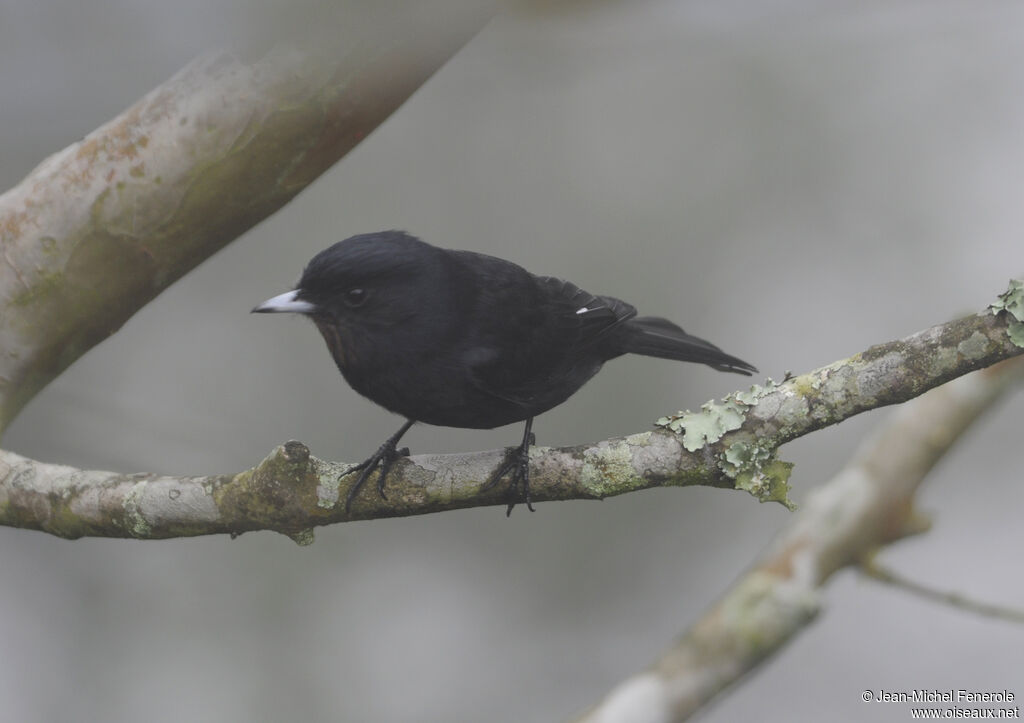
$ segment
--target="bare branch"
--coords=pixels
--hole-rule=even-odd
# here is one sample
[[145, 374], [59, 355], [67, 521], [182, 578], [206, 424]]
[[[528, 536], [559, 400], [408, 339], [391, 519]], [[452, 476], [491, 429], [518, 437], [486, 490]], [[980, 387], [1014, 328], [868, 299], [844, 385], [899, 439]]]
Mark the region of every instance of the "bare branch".
[[1006, 362], [938, 388], [901, 408], [875, 432], [838, 476], [814, 492], [767, 553], [649, 669], [626, 680], [579, 720], [589, 722], [614, 723], [639, 720], [668, 723], [684, 720], [779, 649], [808, 624], [820, 610], [820, 588], [838, 569], [857, 564], [877, 547], [928, 528], [912, 507], [914, 494], [932, 467], [981, 413], [1003, 395], [1009, 385], [1024, 378], [1024, 364], [1020, 361]]
[[[758, 386], [707, 405], [699, 414], [680, 414], [664, 421], [666, 428], [571, 448], [535, 448], [531, 450], [531, 483], [534, 501], [602, 498], [656, 486], [706, 485], [745, 489], [763, 499], [784, 501], [789, 465], [775, 459], [777, 445], [875, 407], [905, 401], [956, 376], [1024, 352], [1009, 337], [1010, 313], [986, 311], [883, 345], [783, 383]], [[347, 467], [313, 458], [303, 444], [289, 441], [254, 468], [236, 475], [180, 478], [82, 471], [33, 461], [11, 453], [0, 453], [0, 524], [37, 529], [70, 538], [86, 535], [152, 538], [272, 529], [309, 542], [312, 527], [346, 520], [415, 515], [452, 509], [507, 503], [501, 485], [482, 494], [480, 488], [503, 457], [500, 451], [460, 455], [420, 455], [397, 461], [388, 479], [388, 500], [382, 500], [370, 488], [356, 499], [350, 514], [345, 512], [342, 486], [353, 483], [354, 474], [341, 477]], [[894, 530], [891, 511], [874, 523]]]
[[32, 396], [90, 348], [117, 330], [132, 314], [193, 267], [290, 200], [377, 127], [481, 27], [490, 13], [467, 11], [445, 16], [444, 23], [426, 28], [396, 16], [372, 43], [319, 57], [296, 51], [278, 50], [251, 64], [224, 53], [199, 58], [110, 122], [42, 162], [21, 184], [0, 197], [0, 432]]

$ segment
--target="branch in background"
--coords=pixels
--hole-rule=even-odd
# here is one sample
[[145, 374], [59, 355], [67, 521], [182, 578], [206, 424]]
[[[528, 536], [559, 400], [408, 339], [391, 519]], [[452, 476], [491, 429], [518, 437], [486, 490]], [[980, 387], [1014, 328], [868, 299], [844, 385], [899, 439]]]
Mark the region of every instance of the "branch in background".
[[[780, 384], [770, 383], [707, 405], [697, 414], [684, 413], [663, 421], [666, 428], [682, 425], [679, 430], [661, 429], [588, 445], [560, 449], [541, 447], [531, 449], [531, 488], [534, 501], [602, 498], [656, 486], [706, 485], [746, 489], [761, 498], [786, 502], [788, 464], [775, 459], [777, 445], [872, 408], [905, 401], [952, 378], [1024, 352], [1010, 338], [1011, 313], [986, 311], [883, 345]], [[352, 484], [354, 474], [338, 479], [347, 467], [313, 458], [303, 444], [290, 441], [254, 468], [237, 475], [183, 478], [91, 472], [36, 462], [8, 452], [0, 453], [0, 524], [43, 530], [62, 537], [99, 536], [154, 538], [272, 529], [308, 543], [314, 526], [350, 520], [414, 515], [468, 507], [507, 503], [501, 484], [483, 493], [480, 488], [504, 456], [500, 451], [460, 455], [423, 455], [397, 460], [388, 478], [388, 500], [381, 499], [369, 484], [346, 514], [341, 482]]]
[[683, 721], [778, 650], [811, 621], [821, 608], [819, 588], [836, 572], [849, 565], [856, 565], [880, 546], [927, 528], [914, 513], [914, 494], [932, 467], [981, 413], [1000, 398], [1011, 384], [1024, 378], [1024, 364], [1019, 360], [998, 365], [938, 388], [899, 409], [870, 438], [836, 477], [814, 492], [764, 557], [747, 573], [648, 670], [620, 683], [604, 700], [579, 720], [588, 723], [626, 723], [638, 720], [669, 723]]
[[280, 49], [251, 64], [224, 53], [199, 58], [118, 117], [42, 163], [23, 182], [0, 197], [0, 433], [34, 395], [87, 350], [117, 330], [135, 312], [189, 270], [285, 204], [377, 127], [485, 24], [491, 12], [464, 8], [458, 13], [441, 13], [427, 28], [396, 13], [380, 21], [376, 37], [338, 51], [325, 48], [322, 56]]
[[872, 555], [861, 561], [860, 570], [870, 578], [912, 593], [926, 599], [941, 603], [983, 616], [1020, 624], [1024, 624], [1024, 610], [997, 605], [975, 599], [960, 593], [949, 591], [941, 591], [911, 580], [881, 564]]

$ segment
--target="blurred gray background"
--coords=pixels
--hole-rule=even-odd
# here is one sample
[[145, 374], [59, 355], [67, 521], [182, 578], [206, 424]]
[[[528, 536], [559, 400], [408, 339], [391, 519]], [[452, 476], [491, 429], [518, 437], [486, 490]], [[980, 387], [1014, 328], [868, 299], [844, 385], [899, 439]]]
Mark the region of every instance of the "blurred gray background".
[[[399, 422], [346, 388], [313, 326], [300, 319], [248, 316], [252, 305], [291, 287], [309, 256], [343, 236], [386, 228], [404, 228], [436, 244], [493, 253], [671, 318], [776, 377], [809, 369], [986, 305], [1024, 265], [1022, 256], [1024, 139], [1024, 5], [1015, 2], [650, 2], [576, 3], [555, 12], [520, 10], [493, 22], [360, 147], [285, 208], [179, 282], [39, 395], [7, 433], [3, 446], [39, 459], [92, 468], [189, 474], [234, 472], [251, 466], [282, 441], [300, 438], [320, 457], [357, 462], [367, 456]], [[0, 718], [12, 721], [558, 721], [592, 703], [614, 683], [651, 661], [732, 582], [791, 515], [741, 494], [706, 489], [664, 489], [599, 502], [549, 503], [505, 518], [500, 508], [320, 528], [312, 548], [272, 533], [161, 542], [57, 539], [27, 530], [0, 529]], [[307, 9], [274, 2], [0, 0], [0, 188], [13, 186], [44, 157], [95, 129], [205, 49], [269, 38]], [[1024, 697], [1024, 630], [919, 600], [847, 573], [828, 586], [824, 615], [786, 650], [705, 714], [704, 721], [905, 721], [909, 705], [861, 703], [864, 688], [1010, 690]], [[1007, 604], [1024, 605], [1021, 440], [1024, 412], [1019, 395], [981, 422], [936, 472], [919, 501], [937, 519], [934, 531], [886, 550], [883, 559], [916, 579]], [[572, 444], [643, 430], [657, 417], [736, 389], [743, 379], [655, 359], [617, 360], [568, 403], [536, 421], [541, 444]], [[839, 468], [882, 410], [786, 446], [797, 501]], [[486, 432], [416, 427], [406, 440], [416, 453], [496, 448], [519, 441], [519, 426]]]

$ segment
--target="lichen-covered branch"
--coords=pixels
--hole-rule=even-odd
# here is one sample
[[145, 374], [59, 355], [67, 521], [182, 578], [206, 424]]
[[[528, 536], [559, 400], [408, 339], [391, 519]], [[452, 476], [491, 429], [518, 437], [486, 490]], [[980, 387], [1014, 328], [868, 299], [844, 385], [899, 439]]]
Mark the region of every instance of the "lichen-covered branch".
[[[907, 400], [954, 377], [1023, 353], [1008, 334], [1015, 318], [1009, 310], [987, 310], [869, 350], [810, 373], [736, 394], [709, 404], [696, 414], [682, 413], [664, 418], [660, 429], [567, 449], [539, 447], [531, 449], [531, 488], [534, 501], [602, 498], [656, 486], [706, 485], [745, 489], [762, 499], [785, 502], [789, 464], [775, 459], [777, 445], [872, 408]], [[387, 480], [388, 499], [381, 499], [369, 485], [346, 513], [344, 495], [356, 475], [343, 475], [346, 466], [313, 458], [303, 444], [289, 441], [253, 469], [236, 475], [179, 478], [83, 471], [33, 461], [8, 452], [0, 452], [0, 524], [37, 529], [68, 538], [91, 535], [152, 538], [272, 529], [307, 542], [314, 526], [349, 520], [404, 516], [508, 502], [501, 484], [483, 493], [481, 487], [503, 458], [500, 451], [460, 455], [420, 455], [397, 460]]]
[[224, 52], [197, 59], [112, 121], [44, 161], [15, 188], [0, 196], [0, 432], [38, 391], [87, 350], [114, 332], [134, 313], [173, 282], [243, 232], [284, 205], [377, 127], [484, 24], [490, 12], [461, 8], [426, 27], [395, 16], [365, 48], [323, 49], [315, 53], [279, 49], [250, 64]]
[[[579, 720], [586, 723], [629, 723], [640, 719], [652, 723], [675, 723], [686, 719], [782, 647], [814, 618], [821, 606], [820, 588], [838, 569], [858, 563], [882, 545], [926, 529], [929, 523], [914, 511], [914, 494], [932, 467], [981, 413], [1001, 397], [1010, 384], [1024, 379], [1024, 363], [1019, 358], [972, 374], [940, 387], [902, 407], [872, 435], [846, 467], [832, 480], [815, 491], [767, 553], [649, 669], [626, 680]], [[899, 347], [884, 344], [879, 350]]]
[[983, 368], [1023, 352], [1020, 330], [1024, 320], [1024, 289], [1020, 280], [1011, 280], [1009, 288], [985, 311], [927, 329], [902, 339], [874, 346], [861, 353], [778, 384], [770, 383], [705, 404], [697, 413], [683, 412], [658, 419], [658, 424], [682, 434], [685, 448], [694, 453], [703, 451], [712, 457], [711, 465], [724, 477], [763, 500], [787, 501], [789, 466], [776, 460], [775, 452], [782, 444], [865, 411], [907, 401], [932, 388], [971, 371]]

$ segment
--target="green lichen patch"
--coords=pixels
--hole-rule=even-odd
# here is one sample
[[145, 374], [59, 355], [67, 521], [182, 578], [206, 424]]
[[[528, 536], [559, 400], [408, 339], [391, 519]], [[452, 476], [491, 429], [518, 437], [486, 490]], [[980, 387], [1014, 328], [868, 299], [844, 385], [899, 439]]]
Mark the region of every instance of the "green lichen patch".
[[998, 296], [997, 301], [992, 303], [990, 306], [994, 313], [1004, 310], [1011, 314], [1018, 321], [1024, 322], [1024, 281], [1017, 279], [1010, 279], [1008, 290]]
[[126, 496], [123, 504], [125, 525], [128, 532], [131, 536], [141, 539], [151, 538], [152, 527], [140, 509], [140, 500], [146, 489], [147, 482], [143, 480], [136, 484]]
[[584, 450], [582, 458], [583, 465], [580, 471], [580, 481], [584, 488], [593, 492], [598, 498], [603, 498], [622, 490], [624, 486], [637, 477], [632, 464], [633, 452], [627, 440], [604, 440], [591, 448]]
[[313, 527], [286, 533], [288, 537], [294, 541], [298, 546], [307, 546], [312, 545], [315, 540], [315, 535]]
[[986, 354], [990, 342], [987, 336], [979, 331], [975, 331], [972, 335], [960, 343], [957, 347], [957, 351], [966, 358], [974, 360], [982, 358]]
[[747, 405], [728, 398], [720, 402], [712, 400], [704, 404], [698, 412], [685, 411], [658, 419], [655, 424], [669, 429], [677, 434], [683, 434], [683, 446], [690, 452], [696, 451], [708, 443], [716, 442], [728, 432], [738, 429], [744, 421]]
[[788, 482], [794, 464], [776, 459], [772, 459], [769, 463], [758, 465], [755, 469], [742, 471], [736, 478], [736, 488], [746, 490], [761, 502], [778, 502], [791, 511], [796, 510], [796, 505], [787, 497], [790, 490]]
[[774, 452], [759, 445], [742, 441], [738, 441], [729, 446], [723, 454], [723, 469], [730, 476], [734, 478], [745, 470], [755, 469], [771, 460]]
[[682, 435], [684, 447], [692, 453], [707, 444], [718, 441], [726, 433], [740, 428], [745, 420], [747, 409], [757, 404], [780, 385], [769, 378], [765, 385], [752, 385], [749, 390], [736, 392], [728, 395], [720, 401], [712, 400], [705, 403], [699, 412], [685, 411], [659, 418], [655, 424]]
[[721, 455], [721, 469], [730, 477], [734, 479], [736, 488], [746, 490], [761, 502], [778, 501], [792, 511], [796, 505], [787, 497], [790, 489], [788, 481], [793, 465], [776, 459], [776, 449], [766, 444], [761, 444], [757, 441], [741, 441], [733, 442]]
[[728, 396], [727, 399], [733, 399], [741, 404], [748, 406], [753, 406], [760, 402], [764, 397], [771, 393], [781, 385], [768, 376], [764, 385], [755, 384], [745, 391], [738, 391]]
[[[732, 480], [735, 488], [746, 490], [761, 502], [776, 501], [792, 510], [796, 507], [788, 498], [789, 488], [788, 481], [793, 465], [776, 459], [777, 437], [759, 439], [748, 433], [742, 433], [721, 444], [716, 465], [724, 475]], [[749, 390], [736, 392], [718, 401], [713, 400], [704, 404], [698, 412], [685, 411], [657, 419], [656, 424], [682, 436], [682, 445], [690, 452], [695, 452], [708, 445], [720, 441], [727, 433], [742, 429], [749, 410], [777, 392], [780, 385], [769, 378], [765, 385], [752, 385]]]
[[1017, 279], [1011, 279], [1007, 290], [997, 298], [989, 307], [995, 315], [1002, 311], [1007, 312], [1011, 317], [1008, 327], [1008, 336], [1016, 346], [1024, 348], [1024, 281]]
[[1008, 335], [1014, 345], [1024, 348], [1024, 322], [1020, 322], [1015, 320], [1009, 324]]

